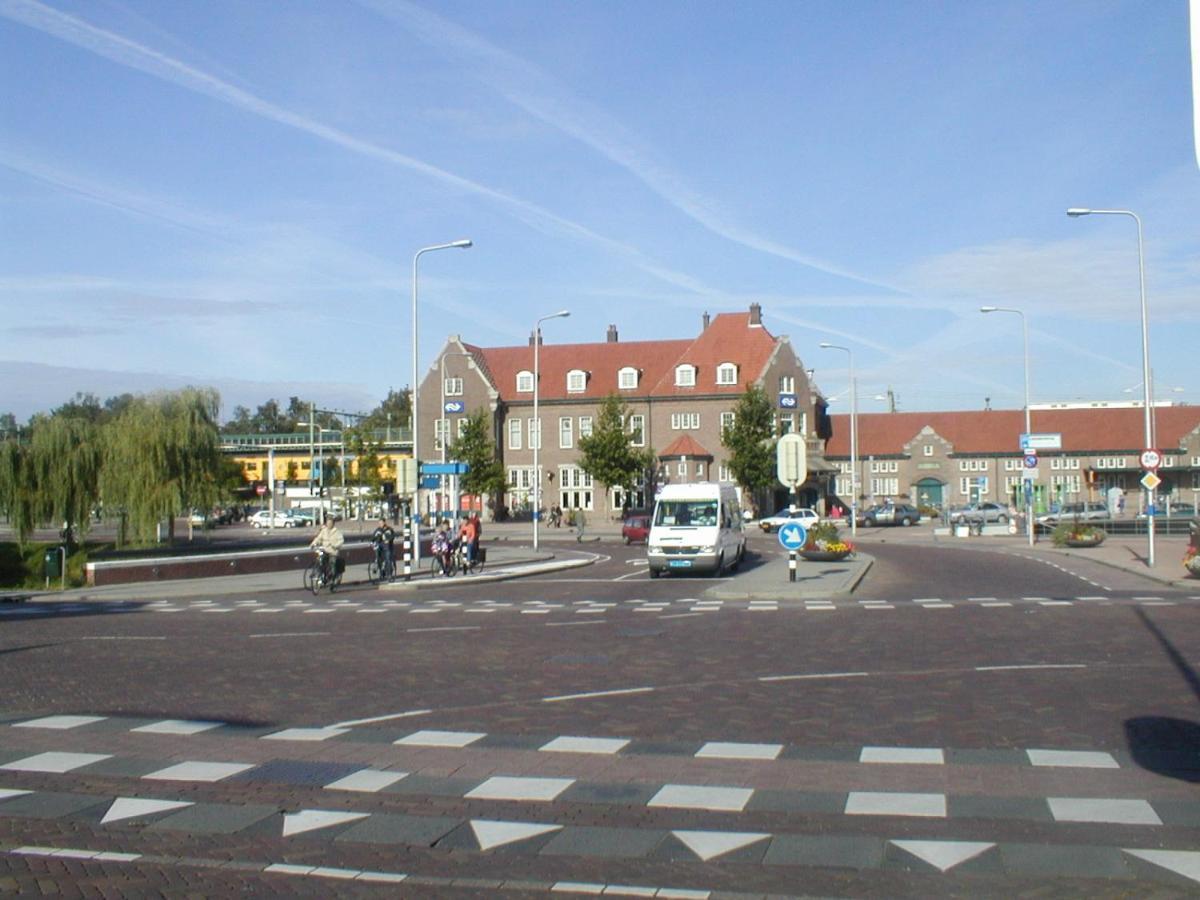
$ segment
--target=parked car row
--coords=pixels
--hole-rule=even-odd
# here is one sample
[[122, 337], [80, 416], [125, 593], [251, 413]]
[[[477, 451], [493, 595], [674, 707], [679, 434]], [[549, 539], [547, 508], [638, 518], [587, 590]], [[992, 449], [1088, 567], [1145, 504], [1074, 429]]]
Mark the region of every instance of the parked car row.
[[914, 525], [920, 522], [922, 517], [920, 512], [914, 505], [898, 503], [874, 505], [858, 512], [859, 524], [869, 527], [895, 525], [906, 527]]
[[277, 510], [273, 513], [269, 510], [260, 510], [253, 514], [249, 519], [250, 524], [256, 528], [279, 527], [287, 528], [304, 527], [313, 527], [315, 523], [315, 516], [311, 511], [297, 508], [286, 510]]

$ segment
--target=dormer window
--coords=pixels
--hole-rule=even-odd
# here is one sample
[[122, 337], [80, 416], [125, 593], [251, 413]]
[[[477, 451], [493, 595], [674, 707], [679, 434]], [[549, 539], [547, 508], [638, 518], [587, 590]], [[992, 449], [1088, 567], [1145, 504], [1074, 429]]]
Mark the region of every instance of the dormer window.
[[719, 385], [735, 385], [737, 382], [737, 368], [736, 364], [730, 363], [722, 363], [717, 367], [716, 376], [716, 383]]
[[637, 369], [633, 367], [625, 367], [618, 370], [618, 388], [622, 390], [629, 390], [636, 389], [638, 385], [639, 373]]
[[579, 393], [585, 391], [587, 380], [587, 371], [575, 369], [567, 372], [567, 391], [571, 393]]
[[528, 371], [522, 371], [517, 373], [516, 382], [516, 388], [517, 392], [523, 393], [527, 392], [532, 393], [534, 389], [534, 377], [532, 372]]
[[696, 366], [685, 364], [675, 368], [675, 385], [682, 387], [691, 387], [695, 386], [696, 380]]

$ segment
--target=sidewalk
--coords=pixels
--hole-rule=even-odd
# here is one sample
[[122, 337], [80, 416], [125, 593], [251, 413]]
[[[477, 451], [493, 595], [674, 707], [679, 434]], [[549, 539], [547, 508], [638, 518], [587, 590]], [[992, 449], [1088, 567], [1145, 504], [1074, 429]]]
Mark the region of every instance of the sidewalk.
[[[1041, 538], [1032, 549], [1070, 557], [1078, 557], [1137, 574], [1173, 587], [1200, 590], [1200, 580], [1190, 576], [1181, 563], [1188, 546], [1188, 538], [1184, 536], [1157, 536], [1155, 542], [1155, 565], [1152, 569], [1146, 563], [1148, 544], [1146, 536], [1109, 536], [1100, 546], [1091, 548], [1056, 548], [1048, 538]], [[1006, 538], [1023, 546], [1028, 547], [1024, 538]]]

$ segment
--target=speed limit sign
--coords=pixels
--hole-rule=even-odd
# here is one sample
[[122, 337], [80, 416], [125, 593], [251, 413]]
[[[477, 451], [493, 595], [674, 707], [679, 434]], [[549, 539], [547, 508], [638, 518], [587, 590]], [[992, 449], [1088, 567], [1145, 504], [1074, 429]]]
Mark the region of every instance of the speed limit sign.
[[1140, 463], [1143, 468], [1149, 470], [1155, 470], [1161, 465], [1161, 455], [1159, 451], [1155, 449], [1145, 449], [1140, 456]]

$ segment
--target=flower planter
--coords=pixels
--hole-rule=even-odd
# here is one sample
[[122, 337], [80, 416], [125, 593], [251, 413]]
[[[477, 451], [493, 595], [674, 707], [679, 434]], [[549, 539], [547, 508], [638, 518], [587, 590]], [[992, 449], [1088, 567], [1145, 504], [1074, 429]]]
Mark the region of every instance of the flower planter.
[[808, 561], [821, 562], [834, 562], [843, 560], [850, 556], [853, 551], [849, 550], [839, 551], [813, 550], [800, 550], [799, 555], [804, 559]]
[[1184, 560], [1183, 564], [1186, 571], [1193, 577], [1200, 578], [1200, 555], [1196, 555]]
[[1092, 537], [1070, 538], [1066, 538], [1065, 545], [1070, 548], [1086, 548], [1095, 547], [1103, 543], [1106, 536], [1104, 533], [1099, 533]]

